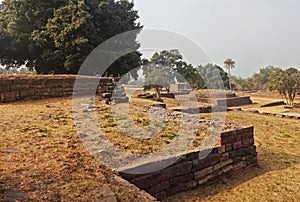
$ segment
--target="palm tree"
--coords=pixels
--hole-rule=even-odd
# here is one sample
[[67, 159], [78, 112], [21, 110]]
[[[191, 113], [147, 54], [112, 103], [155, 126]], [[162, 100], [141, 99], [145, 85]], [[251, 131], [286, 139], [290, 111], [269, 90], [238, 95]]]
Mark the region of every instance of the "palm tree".
[[236, 65], [235, 61], [230, 58], [229, 58], [224, 61], [224, 66], [227, 70], [228, 68], [229, 83], [230, 90], [232, 90], [231, 87], [231, 72], [230, 74], [231, 69], [235, 68], [235, 63]]

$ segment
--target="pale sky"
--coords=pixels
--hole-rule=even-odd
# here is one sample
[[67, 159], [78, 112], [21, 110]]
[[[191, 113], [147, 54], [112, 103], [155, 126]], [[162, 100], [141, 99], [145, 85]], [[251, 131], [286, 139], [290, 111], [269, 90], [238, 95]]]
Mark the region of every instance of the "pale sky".
[[140, 21], [146, 29], [162, 29], [171, 31], [183, 35], [192, 40], [203, 49], [207, 53], [214, 63], [222, 65], [224, 60], [229, 57], [233, 58], [236, 62], [236, 68], [231, 72], [235, 75], [246, 77], [250, 76], [264, 66], [271, 65], [284, 68], [292, 66], [299, 69], [300, 65], [300, 0], [135, 0], [135, 8], [139, 11]]
[[244, 76], [242, 77], [250, 76], [261, 68], [268, 65], [285, 68], [291, 66], [300, 67], [300, 0], [183, 0], [135, 0], [136, 9], [139, 11], [140, 21], [146, 29], [156, 28], [173, 31], [186, 36], [195, 42], [205, 50], [214, 63], [222, 65], [224, 60], [229, 57], [233, 58], [236, 62], [236, 67], [233, 71], [233, 75]]

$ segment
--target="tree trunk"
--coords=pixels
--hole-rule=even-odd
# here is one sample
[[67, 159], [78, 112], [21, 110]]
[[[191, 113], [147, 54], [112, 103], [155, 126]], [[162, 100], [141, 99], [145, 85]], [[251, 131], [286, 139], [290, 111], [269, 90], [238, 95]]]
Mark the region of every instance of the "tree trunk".
[[289, 102], [289, 106], [293, 107], [294, 104], [293, 101], [294, 100], [292, 94], [289, 93], [288, 96]]
[[159, 86], [155, 86], [156, 96], [157, 94], [157, 99], [161, 100], [159, 99], [161, 99], [160, 88]]
[[231, 77], [230, 68], [228, 70], [229, 82], [229, 86], [230, 92], [232, 90], [231, 81]]

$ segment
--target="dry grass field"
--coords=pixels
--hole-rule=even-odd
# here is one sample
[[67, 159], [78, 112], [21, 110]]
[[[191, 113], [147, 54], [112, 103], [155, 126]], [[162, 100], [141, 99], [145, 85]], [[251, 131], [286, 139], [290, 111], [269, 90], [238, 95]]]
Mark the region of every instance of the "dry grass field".
[[188, 192], [179, 194], [169, 199], [168, 201], [296, 201], [300, 201], [300, 124], [299, 120], [287, 119], [257, 115], [241, 112], [231, 112], [227, 114], [226, 120], [231, 122], [255, 126], [255, 143], [257, 146], [259, 167], [245, 170], [233, 176], [225, 177], [214, 184], [196, 189]]
[[[76, 134], [72, 116], [71, 98], [52, 99], [35, 101], [27, 101], [5, 104], [0, 104], [0, 201], [4, 198], [4, 193], [16, 191], [16, 193], [23, 192], [27, 194], [28, 201], [92, 201], [115, 193], [118, 200], [123, 201], [143, 201], [147, 200], [137, 193], [119, 183], [114, 177], [115, 173], [90, 156]], [[167, 201], [300, 201], [300, 124], [299, 120], [287, 119], [251, 114], [243, 112], [229, 112], [226, 117], [226, 121], [236, 123], [240, 125], [255, 125], [255, 138], [258, 154], [259, 167], [248, 169], [233, 176], [226, 177], [213, 184], [171, 197]], [[120, 148], [143, 151], [154, 151], [167, 144], [171, 141], [176, 130], [176, 124], [170, 120], [164, 133], [149, 142], [145, 141], [140, 148], [126, 139], [118, 139], [117, 135], [115, 141], [120, 142]], [[117, 133], [107, 107], [100, 105], [96, 107], [98, 119], [111, 137]], [[145, 114], [136, 114], [132, 120], [138, 125], [147, 125], [148, 119]], [[209, 113], [201, 116], [210, 117]]]
[[102, 165], [87, 152], [79, 138], [76, 134], [72, 114], [72, 105], [71, 98], [59, 98], [55, 99], [32, 101], [28, 101], [5, 104], [0, 104], [0, 201], [3, 201], [5, 195], [25, 195], [24, 197], [29, 199], [24, 201], [97, 201], [97, 199], [108, 197], [115, 193], [118, 200], [125, 201], [142, 201], [146, 199], [137, 192], [123, 185], [114, 178], [115, 173], [106, 167]]

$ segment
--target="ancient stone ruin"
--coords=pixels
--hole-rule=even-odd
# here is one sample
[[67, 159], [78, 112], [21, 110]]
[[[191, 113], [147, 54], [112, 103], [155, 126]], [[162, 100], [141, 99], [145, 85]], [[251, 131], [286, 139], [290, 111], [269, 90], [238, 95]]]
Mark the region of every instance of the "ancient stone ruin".
[[167, 197], [183, 191], [186, 191], [215, 180], [224, 175], [236, 172], [245, 168], [257, 165], [257, 156], [256, 147], [254, 144], [253, 127], [243, 127], [245, 128], [236, 129], [220, 133], [221, 142], [220, 146], [212, 148], [210, 153], [204, 159], [199, 159], [199, 151], [188, 153], [175, 157], [176, 159], [175, 163], [162, 170], [151, 173], [139, 175], [135, 174], [127, 174], [132, 173], [145, 169], [145, 167], [154, 167], [159, 164], [165, 164], [170, 161], [175, 159], [163, 159], [159, 161], [151, 162], [145, 164], [137, 167], [131, 168], [120, 173], [123, 178], [134, 184], [138, 187], [146, 191], [159, 200], [161, 200]]
[[[146, 163], [138, 166], [129, 168], [120, 172], [120, 175], [131, 183], [144, 190], [159, 200], [180, 192], [185, 191], [218, 179], [221, 176], [234, 173], [245, 168], [257, 165], [257, 156], [256, 147], [254, 144], [254, 130], [251, 125], [250, 127], [241, 127], [223, 131], [218, 133], [220, 140], [217, 146], [210, 148], [211, 152], [203, 158], [199, 158], [199, 154], [204, 151], [194, 151], [164, 159]], [[113, 78], [79, 77], [82, 82], [76, 87], [77, 91], [73, 92], [76, 76], [0, 76], [0, 102], [8, 102], [22, 100], [70, 96], [74, 93], [83, 94], [85, 92], [102, 94], [115, 100], [115, 102], [127, 102], [128, 98], [122, 86], [115, 88], [116, 80]], [[164, 164], [172, 159], [175, 163], [161, 170], [150, 173], [142, 174], [128, 174], [132, 171], [142, 169], [160, 164]], [[227, 105], [233, 105], [237, 102], [246, 104], [250, 102], [248, 97], [237, 98], [233, 96], [216, 102], [227, 102]], [[88, 88], [96, 83], [95, 92], [90, 92]]]

